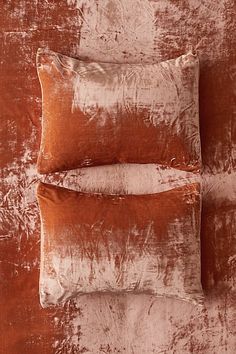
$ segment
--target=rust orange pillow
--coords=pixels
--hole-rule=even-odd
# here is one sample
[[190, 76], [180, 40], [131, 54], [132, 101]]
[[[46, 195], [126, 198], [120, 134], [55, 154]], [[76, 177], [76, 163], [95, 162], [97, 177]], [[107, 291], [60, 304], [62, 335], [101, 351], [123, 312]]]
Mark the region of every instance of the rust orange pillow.
[[41, 255], [40, 278], [40, 299], [43, 307], [62, 304], [69, 299], [82, 294], [98, 292], [121, 292], [146, 293], [162, 296], [174, 297], [199, 304], [202, 299], [202, 291], [200, 279], [200, 250], [199, 243], [200, 221], [200, 202], [199, 183], [191, 184], [161, 193], [148, 195], [125, 195], [121, 196], [83, 193], [69, 190], [51, 185], [40, 183], [37, 190], [37, 194], [41, 216]]
[[37, 55], [37, 68], [42, 90], [42, 128], [41, 145], [38, 160], [38, 170], [41, 174], [87, 166], [120, 163], [156, 163], [190, 171], [198, 171], [200, 164], [200, 149], [198, 103], [199, 60], [197, 56], [190, 52], [177, 58], [155, 64], [123, 64], [86, 62], [68, 57], [46, 49], [39, 49]]

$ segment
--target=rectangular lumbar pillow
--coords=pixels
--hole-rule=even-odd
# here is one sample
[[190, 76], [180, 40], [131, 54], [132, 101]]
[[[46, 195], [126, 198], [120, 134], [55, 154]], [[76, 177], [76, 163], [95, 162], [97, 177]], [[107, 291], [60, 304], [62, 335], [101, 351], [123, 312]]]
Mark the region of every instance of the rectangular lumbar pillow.
[[198, 102], [199, 61], [197, 56], [190, 52], [177, 58], [155, 64], [125, 64], [86, 62], [65, 56], [46, 49], [39, 49], [37, 55], [37, 68], [42, 90], [42, 128], [41, 145], [38, 160], [38, 170], [41, 174], [87, 166], [120, 163], [156, 163], [190, 171], [198, 171], [200, 164], [200, 148]]
[[101, 292], [122, 293], [120, 292], [144, 293], [177, 298], [195, 303], [202, 303], [202, 291], [200, 277], [200, 248], [199, 243], [200, 221], [200, 196], [198, 183], [191, 184], [161, 193], [148, 195], [125, 195], [121, 196], [83, 193], [51, 185], [40, 183], [37, 190], [37, 194], [41, 216], [41, 255], [40, 278], [40, 299], [43, 307], [65, 303], [69, 299], [82, 294]]

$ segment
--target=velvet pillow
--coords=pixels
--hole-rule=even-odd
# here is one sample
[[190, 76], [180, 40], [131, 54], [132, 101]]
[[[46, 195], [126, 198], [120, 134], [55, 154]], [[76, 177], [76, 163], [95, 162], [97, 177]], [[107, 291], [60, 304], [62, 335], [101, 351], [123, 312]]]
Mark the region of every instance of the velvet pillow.
[[199, 184], [190, 184], [168, 191], [156, 194], [144, 195], [126, 195], [120, 196], [82, 193], [50, 185], [39, 183], [37, 194], [41, 216], [41, 255], [40, 278], [40, 297], [42, 306], [46, 307], [51, 305], [62, 304], [67, 300], [81, 294], [100, 292], [116, 292], [148, 293], [160, 296], [174, 297], [196, 303], [201, 303], [202, 297], [202, 291], [200, 279], [200, 251], [199, 242], [200, 220], [200, 203]]
[[38, 160], [38, 170], [41, 174], [87, 166], [120, 163], [156, 163], [190, 171], [198, 171], [200, 164], [200, 150], [198, 104], [199, 61], [196, 55], [190, 52], [177, 58], [156, 64], [123, 64], [88, 62], [75, 59], [44, 49], [39, 49], [37, 56], [37, 68], [42, 90], [42, 128], [41, 145]]

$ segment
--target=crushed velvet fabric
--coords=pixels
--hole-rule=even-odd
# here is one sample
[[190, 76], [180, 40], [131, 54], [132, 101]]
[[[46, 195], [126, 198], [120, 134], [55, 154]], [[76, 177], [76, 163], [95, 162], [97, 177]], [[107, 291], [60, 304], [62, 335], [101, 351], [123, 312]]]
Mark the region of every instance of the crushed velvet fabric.
[[122, 64], [91, 62], [87, 62], [75, 59], [44, 49], [39, 49], [37, 56], [37, 68], [42, 90], [42, 105], [43, 115], [41, 145], [38, 161], [38, 172], [45, 173], [72, 169], [79, 167], [127, 162], [128, 163], [156, 163], [189, 171], [199, 170], [200, 162], [199, 116], [198, 107], [199, 59], [191, 51], [177, 58], [155, 64]]
[[98, 292], [133, 293], [147, 293], [159, 296], [175, 297], [195, 303], [201, 303], [202, 295], [200, 276], [200, 249], [199, 244], [200, 222], [200, 187], [198, 183], [190, 184], [161, 193], [145, 195], [109, 195], [82, 193], [51, 185], [40, 183], [37, 189], [37, 194], [41, 216], [41, 256], [40, 279], [40, 295], [42, 307], [64, 303], [69, 299], [81, 294]]

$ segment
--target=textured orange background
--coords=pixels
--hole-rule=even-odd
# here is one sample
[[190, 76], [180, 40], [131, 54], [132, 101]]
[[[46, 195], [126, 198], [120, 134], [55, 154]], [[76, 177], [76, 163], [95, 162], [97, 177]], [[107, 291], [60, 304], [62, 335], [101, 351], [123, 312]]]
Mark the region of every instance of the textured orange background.
[[[1, 354], [69, 353], [125, 353], [129, 354], [172, 353], [234, 354], [236, 350], [236, 312], [235, 279], [236, 269], [235, 142], [236, 86], [236, 6], [234, 0], [188, 0], [184, 1], [126, 0], [85, 0], [49, 1], [31, 0], [5, 1], [0, 2], [1, 20], [0, 106], [1, 110], [1, 221], [0, 237], [1, 305], [0, 312]], [[62, 309], [44, 310], [40, 308], [38, 294], [39, 256], [39, 215], [34, 193], [36, 181], [40, 178], [36, 173], [35, 166], [39, 144], [41, 106], [40, 89], [35, 66], [36, 49], [43, 46], [70, 56], [117, 62], [149, 62], [158, 61], [182, 54], [192, 46], [196, 47], [201, 61], [200, 96], [200, 110], [203, 168], [202, 253], [202, 279], [206, 294], [206, 300], [203, 310], [182, 302], [145, 296], [122, 295], [118, 296], [87, 296], [68, 304]], [[80, 172], [75, 178], [66, 173], [48, 179], [59, 182], [66, 178], [80, 181]]]

